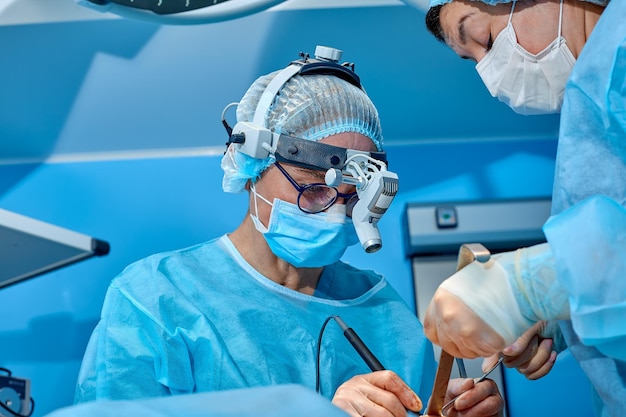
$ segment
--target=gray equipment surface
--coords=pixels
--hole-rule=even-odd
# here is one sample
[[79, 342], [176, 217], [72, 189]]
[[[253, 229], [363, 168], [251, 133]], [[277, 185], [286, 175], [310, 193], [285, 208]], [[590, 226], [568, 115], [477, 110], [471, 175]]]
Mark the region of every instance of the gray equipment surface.
[[108, 254], [110, 248], [107, 242], [6, 210], [0, 208], [0, 288], [8, 286], [94, 256], [102, 256]]

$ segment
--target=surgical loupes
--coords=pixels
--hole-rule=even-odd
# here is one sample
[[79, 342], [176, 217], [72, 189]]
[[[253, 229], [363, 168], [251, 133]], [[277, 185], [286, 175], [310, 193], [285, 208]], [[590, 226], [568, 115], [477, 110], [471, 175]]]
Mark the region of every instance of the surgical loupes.
[[348, 150], [348, 156], [342, 170], [336, 169], [328, 169], [325, 176], [326, 185], [337, 187], [341, 183], [355, 185], [358, 199], [352, 207], [347, 207], [348, 212], [351, 216], [358, 238], [364, 250], [368, 253], [374, 253], [382, 247], [382, 242], [378, 226], [378, 222], [390, 205], [398, 190], [398, 177], [395, 173], [388, 171], [385, 163], [372, 157], [367, 153], [352, 150]]

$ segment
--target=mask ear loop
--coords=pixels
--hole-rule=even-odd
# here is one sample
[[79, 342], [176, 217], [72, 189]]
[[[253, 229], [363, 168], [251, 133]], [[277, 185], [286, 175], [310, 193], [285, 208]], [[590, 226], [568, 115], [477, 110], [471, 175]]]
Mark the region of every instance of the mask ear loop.
[[509, 24], [512, 28], [512, 20], [514, 9], [516, 4], [516, 0], [513, 0], [512, 2], [512, 6], [508, 21], [508, 26]]
[[271, 207], [273, 207], [273, 203], [272, 203], [264, 197], [256, 192], [256, 189], [254, 184], [251, 184], [251, 190], [253, 193], [255, 197], [255, 209], [256, 213], [255, 213], [258, 217], [258, 207], [256, 197], [260, 198], [260, 199], [266, 203]]
[[258, 207], [257, 198], [258, 194], [256, 192], [255, 186], [253, 182], [250, 186], [251, 192], [253, 193], [254, 199], [254, 203], [255, 215], [257, 218], [258, 220]]
[[268, 227], [263, 224], [258, 216], [258, 208], [257, 197], [261, 199], [272, 207], [273, 212], [274, 205], [261, 195], [257, 193], [254, 184], [251, 184], [250, 189], [254, 196], [254, 206], [255, 214], [249, 213], [249, 217], [251, 218], [253, 223], [255, 227], [259, 232], [263, 234], [268, 232], [271, 221], [271, 213], [268, 222]]
[[565, 0], [561, 0], [560, 3], [560, 7], [559, 24], [558, 31], [559, 45], [561, 44], [562, 32], [562, 26], [563, 8], [563, 1]]

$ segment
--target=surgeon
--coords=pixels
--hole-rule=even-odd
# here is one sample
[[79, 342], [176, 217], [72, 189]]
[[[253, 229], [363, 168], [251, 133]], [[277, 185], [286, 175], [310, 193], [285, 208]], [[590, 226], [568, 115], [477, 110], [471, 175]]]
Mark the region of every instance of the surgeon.
[[[383, 138], [378, 113], [352, 70], [331, 60], [304, 57], [296, 64], [256, 79], [236, 107], [237, 124], [232, 128], [225, 122], [232, 139], [222, 160], [224, 191], [249, 193], [247, 212], [237, 230], [201, 244], [148, 257], [130, 265], [109, 285], [100, 320], [89, 342], [79, 376], [75, 402], [105, 399], [134, 399], [282, 384], [298, 384], [314, 389], [351, 416], [402, 416], [422, 409], [430, 394], [436, 366], [430, 342], [425, 338], [419, 320], [382, 276], [339, 261], [347, 247], [359, 242], [353, 223], [346, 210], [346, 203], [358, 200], [354, 183], [325, 184], [328, 163], [343, 165], [341, 158], [349, 149], [368, 156], [362, 168], [384, 167]], [[463, 394], [449, 416], [499, 416], [504, 404], [493, 380], [475, 383], [469, 378], [450, 382], [447, 398]], [[357, 333], [387, 370], [373, 372], [345, 338], [334, 317], [338, 316]]]
[[[528, 339], [528, 329], [540, 320], [563, 320], [560, 327], [569, 347], [595, 388], [598, 416], [626, 416], [626, 325], [626, 184], [626, 1], [615, 0], [607, 4], [575, 0], [519, 2], [490, 4], [479, 1], [451, 0], [433, 0], [426, 16], [427, 29], [461, 56], [476, 62], [476, 69], [491, 94], [520, 114], [561, 113], [551, 217], [543, 227], [547, 243], [497, 255], [485, 264], [475, 262], [444, 281], [434, 295], [424, 322], [427, 336], [452, 354], [467, 357], [484, 357], [502, 351], [509, 353], [522, 351]], [[520, 343], [508, 347], [522, 334], [526, 335]]]

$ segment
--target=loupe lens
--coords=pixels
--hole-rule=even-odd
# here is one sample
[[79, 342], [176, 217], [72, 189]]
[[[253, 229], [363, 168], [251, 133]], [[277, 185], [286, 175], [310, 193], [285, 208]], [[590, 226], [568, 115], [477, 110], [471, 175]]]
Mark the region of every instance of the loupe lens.
[[310, 213], [317, 213], [323, 211], [332, 205], [335, 201], [337, 197], [337, 191], [335, 188], [320, 184], [315, 184], [307, 187], [301, 192], [298, 198], [298, 206], [304, 211]]

